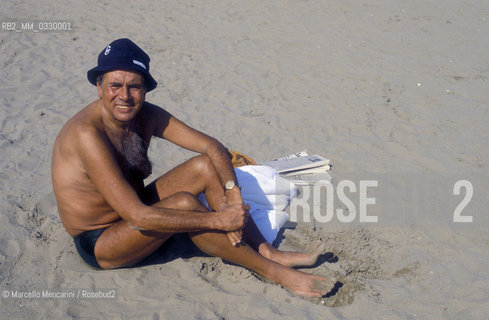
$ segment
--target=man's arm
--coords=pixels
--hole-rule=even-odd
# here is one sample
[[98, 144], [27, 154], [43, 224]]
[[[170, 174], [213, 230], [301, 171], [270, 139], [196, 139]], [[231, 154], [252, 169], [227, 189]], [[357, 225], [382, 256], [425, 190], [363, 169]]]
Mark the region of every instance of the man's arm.
[[[215, 168], [220, 178], [222, 187], [228, 180], [233, 180], [237, 184], [235, 173], [227, 149], [218, 140], [192, 128], [176, 118], [166, 111], [156, 106], [149, 104], [150, 120], [153, 124], [153, 135], [163, 138], [179, 146], [188, 150], [207, 155]], [[226, 192], [226, 196], [228, 200], [228, 204], [242, 203], [242, 198], [239, 188], [234, 188]]]
[[139, 229], [167, 232], [184, 232], [215, 229], [213, 230], [232, 231], [242, 228], [247, 218], [240, 206], [225, 206], [220, 211], [212, 213], [205, 213], [198, 211], [185, 211], [154, 207], [143, 204], [136, 193], [124, 177], [114, 156], [114, 150], [107, 136], [96, 128], [87, 126], [79, 129], [74, 142], [78, 147], [80, 158], [87, 174], [107, 202], [121, 217], [133, 226]]
[[[223, 187], [226, 182], [232, 180], [237, 185], [237, 181], [231, 161], [226, 148], [218, 140], [190, 127], [164, 110], [151, 104], [150, 112], [154, 114], [150, 117], [155, 129], [153, 133], [156, 136], [161, 137], [175, 144], [191, 151], [197, 152], [208, 156], [220, 178], [220, 182]], [[238, 204], [242, 204], [243, 202], [240, 190], [237, 186], [229, 190], [224, 191], [228, 205]], [[238, 245], [242, 240], [242, 230], [227, 233], [227, 235], [232, 245]]]

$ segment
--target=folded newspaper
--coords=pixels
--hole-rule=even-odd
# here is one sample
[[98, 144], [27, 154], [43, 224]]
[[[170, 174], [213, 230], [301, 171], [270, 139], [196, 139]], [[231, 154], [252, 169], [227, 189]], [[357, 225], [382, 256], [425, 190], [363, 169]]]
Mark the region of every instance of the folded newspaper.
[[305, 149], [304, 151], [299, 152], [286, 156], [270, 161], [262, 163], [260, 164], [275, 168], [280, 175], [298, 185], [305, 185], [312, 184], [318, 181], [331, 181], [332, 177], [328, 172], [331, 168], [330, 160], [316, 154], [310, 156]]

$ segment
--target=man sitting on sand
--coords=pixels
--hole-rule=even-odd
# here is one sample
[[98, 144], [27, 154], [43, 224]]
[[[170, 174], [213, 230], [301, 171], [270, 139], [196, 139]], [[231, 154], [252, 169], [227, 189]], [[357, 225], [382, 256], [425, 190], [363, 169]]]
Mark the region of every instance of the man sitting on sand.
[[[296, 270], [291, 267], [313, 265], [323, 250], [321, 246], [307, 253], [299, 253], [279, 251], [267, 243], [248, 214], [249, 206], [243, 203], [233, 168], [225, 147], [218, 141], [186, 125], [161, 108], [145, 101], [145, 94], [155, 88], [157, 83], [149, 73], [149, 56], [129, 39], [119, 39], [104, 48], [98, 58], [98, 66], [87, 72], [88, 80], [97, 87], [99, 98], [84, 108], [68, 121], [58, 135], [54, 145], [52, 164], [52, 179], [60, 216], [67, 231], [74, 239], [77, 250], [85, 262], [94, 268], [109, 269], [134, 265], [152, 253], [175, 233], [188, 233], [192, 241], [204, 252], [250, 269], [301, 296], [320, 297], [332, 290], [336, 281]], [[181, 147], [201, 154], [176, 167], [145, 187], [143, 180], [151, 174], [151, 164], [146, 155], [152, 136], [165, 139]], [[208, 210], [197, 198], [203, 192], [212, 211]]]

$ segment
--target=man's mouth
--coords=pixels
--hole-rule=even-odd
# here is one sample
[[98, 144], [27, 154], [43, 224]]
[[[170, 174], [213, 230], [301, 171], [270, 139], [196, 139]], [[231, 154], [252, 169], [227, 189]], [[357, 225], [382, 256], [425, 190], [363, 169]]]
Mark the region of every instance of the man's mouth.
[[116, 105], [117, 108], [124, 109], [128, 109], [132, 107], [133, 106], [127, 105]]

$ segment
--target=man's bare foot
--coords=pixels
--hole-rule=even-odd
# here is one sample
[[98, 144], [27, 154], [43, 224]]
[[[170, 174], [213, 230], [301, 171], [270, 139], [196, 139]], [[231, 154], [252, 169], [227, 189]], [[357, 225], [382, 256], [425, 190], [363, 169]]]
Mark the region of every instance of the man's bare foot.
[[325, 244], [321, 241], [319, 241], [315, 244], [304, 253], [298, 252], [291, 252], [275, 250], [270, 256], [269, 259], [282, 265], [290, 267], [307, 266], [311, 266], [315, 264], [319, 256], [324, 252], [325, 248]]
[[325, 295], [334, 289], [337, 279], [333, 277], [327, 278], [306, 273], [292, 269], [288, 269], [291, 271], [283, 272], [280, 274], [281, 280], [277, 282], [289, 290], [294, 294], [305, 297], [321, 297]]

